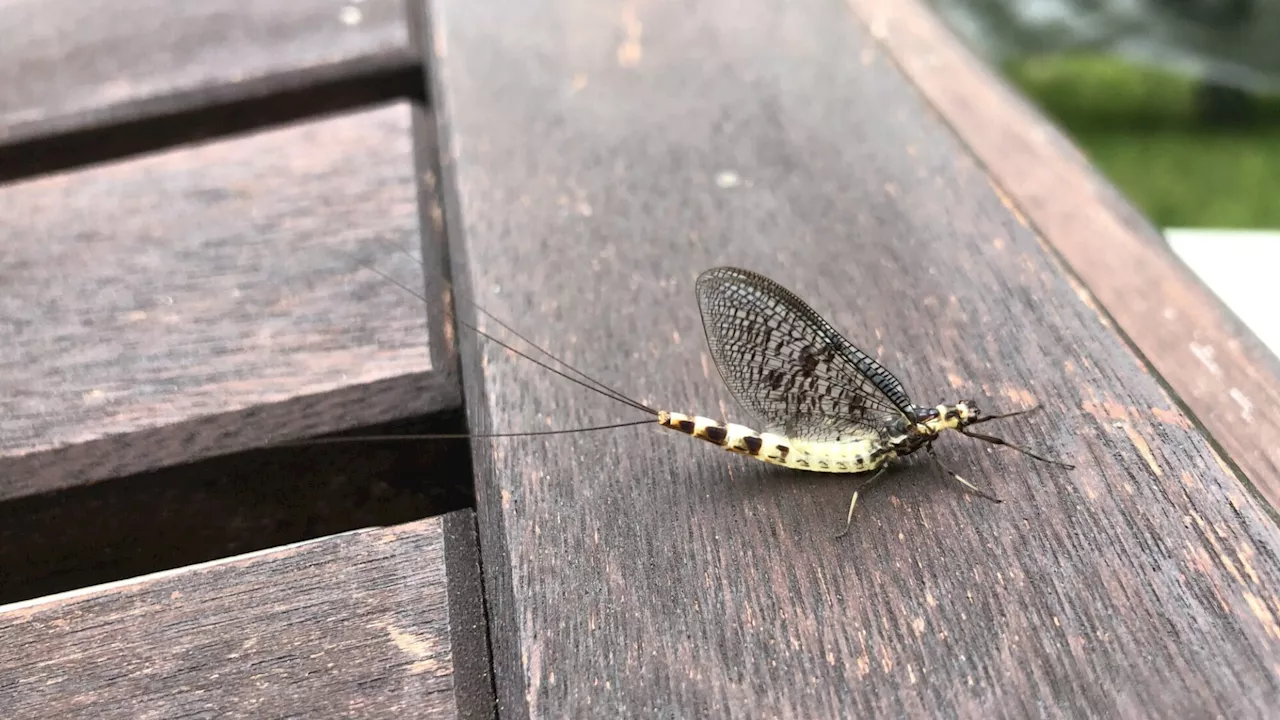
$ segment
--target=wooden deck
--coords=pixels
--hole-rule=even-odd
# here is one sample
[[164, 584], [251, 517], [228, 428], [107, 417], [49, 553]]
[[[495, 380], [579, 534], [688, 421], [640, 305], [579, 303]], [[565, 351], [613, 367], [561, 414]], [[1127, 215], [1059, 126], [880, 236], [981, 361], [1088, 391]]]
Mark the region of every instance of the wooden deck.
[[[1064, 717], [1266, 717], [1280, 702], [1280, 366], [1054, 127], [966, 52], [917, 0], [777, 1], [646, 4], [522, 0], [201, 5], [16, 0], [1, 8], [0, 85], [0, 604], [0, 715], [7, 717]], [[996, 506], [961, 492], [924, 461], [906, 463], [862, 498], [852, 534], [837, 541], [852, 481], [787, 473], [654, 428], [533, 438], [281, 445], [328, 435], [565, 429], [632, 418], [632, 414], [452, 325], [450, 308], [477, 302], [568, 362], [653, 405], [750, 423], [725, 392], [707, 353], [692, 287], [700, 270], [727, 263], [758, 270], [790, 287], [900, 376], [919, 403], [972, 398], [992, 412], [1043, 403], [1047, 411], [1002, 431], [1079, 466], [1069, 473], [978, 443], [943, 442], [944, 461], [1005, 500]], [[425, 304], [382, 275], [423, 291]]]

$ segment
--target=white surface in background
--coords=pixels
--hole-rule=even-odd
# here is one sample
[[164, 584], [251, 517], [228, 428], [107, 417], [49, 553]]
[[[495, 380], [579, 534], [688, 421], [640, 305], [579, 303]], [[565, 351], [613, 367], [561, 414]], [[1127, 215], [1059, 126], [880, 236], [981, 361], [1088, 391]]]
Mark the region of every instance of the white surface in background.
[[1273, 353], [1280, 355], [1280, 314], [1276, 292], [1280, 277], [1280, 232], [1168, 228], [1163, 232], [1172, 249], [1229, 308], [1244, 322]]

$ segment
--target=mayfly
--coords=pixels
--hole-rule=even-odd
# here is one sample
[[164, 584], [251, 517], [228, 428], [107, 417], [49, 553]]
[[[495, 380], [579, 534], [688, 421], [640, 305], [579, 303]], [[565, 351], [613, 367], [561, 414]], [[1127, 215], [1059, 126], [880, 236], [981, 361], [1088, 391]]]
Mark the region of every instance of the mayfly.
[[[841, 336], [827, 321], [789, 290], [758, 273], [731, 267], [719, 267], [703, 272], [696, 280], [696, 294], [711, 355], [724, 382], [736, 400], [761, 423], [762, 431], [734, 423], [722, 423], [705, 417], [652, 408], [580, 372], [539, 347], [481, 309], [486, 316], [574, 375], [557, 369], [472, 326], [462, 323], [483, 337], [560, 376], [655, 417], [657, 424], [761, 461], [803, 471], [852, 474], [875, 473], [853, 492], [844, 528], [837, 537], [847, 534], [860, 491], [881, 477], [892, 461], [924, 449], [943, 472], [986, 500], [1001, 502], [944, 466], [934, 453], [933, 442], [947, 429], [984, 442], [1008, 447], [1040, 461], [1072, 470], [1074, 466], [1041, 456], [997, 437], [974, 432], [975, 425], [1034, 412], [1038, 407], [1001, 414], [983, 415], [973, 400], [927, 407], [915, 406], [900, 381], [880, 364]], [[512, 437], [609, 429], [650, 422], [642, 421], [574, 430], [490, 434], [483, 437]]]

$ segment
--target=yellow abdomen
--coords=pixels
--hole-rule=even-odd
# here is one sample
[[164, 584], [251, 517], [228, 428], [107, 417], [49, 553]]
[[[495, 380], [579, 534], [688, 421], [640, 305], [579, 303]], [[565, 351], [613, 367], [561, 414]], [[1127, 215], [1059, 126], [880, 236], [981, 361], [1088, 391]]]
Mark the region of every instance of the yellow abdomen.
[[732, 423], [722, 424], [708, 418], [664, 411], [660, 411], [658, 421], [660, 425], [692, 436], [722, 447], [730, 451], [750, 456], [765, 462], [806, 471], [841, 473], [857, 473], [876, 469], [892, 458], [897, 454], [876, 437], [864, 437], [836, 442], [811, 442], [772, 433], [760, 433], [748, 427]]

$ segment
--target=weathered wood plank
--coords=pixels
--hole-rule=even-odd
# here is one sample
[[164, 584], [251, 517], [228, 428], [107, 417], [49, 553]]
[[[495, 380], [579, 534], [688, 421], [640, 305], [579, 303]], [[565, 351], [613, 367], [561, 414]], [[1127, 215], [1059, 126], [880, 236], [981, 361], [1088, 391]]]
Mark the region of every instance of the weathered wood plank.
[[479, 544], [474, 511], [450, 513], [443, 520], [450, 621], [450, 638], [454, 673], [453, 677], [458, 716], [461, 720], [491, 720], [497, 716], [492, 673]]
[[0, 609], [0, 703], [7, 717], [177, 717], [182, 716], [432, 718], [458, 717], [451, 636], [448, 574], [466, 567], [446, 563], [445, 524], [472, 522], [470, 510], [395, 527], [367, 530], [89, 591]]
[[451, 351], [428, 325], [420, 302], [364, 266], [376, 265], [412, 284], [422, 283], [418, 263], [395, 248], [417, 253], [421, 240], [410, 104], [400, 104], [11, 185], [0, 189], [0, 244], [3, 249], [0, 349], [0, 500], [57, 489], [283, 440], [420, 415], [458, 405], [458, 388], [449, 375]]
[[0, 9], [0, 146], [142, 118], [173, 114], [195, 107], [273, 93], [337, 78], [372, 74], [413, 65], [418, 59], [411, 43], [404, 4], [398, 0], [370, 0], [348, 4], [309, 0], [280, 3], [248, 3], [238, 0], [182, 4], [161, 0], [126, 0], [118, 2], [71, 0], [7, 0]]
[[[849, 6], [812, 0], [659, 4], [434, 0], [432, 94], [441, 124], [445, 196], [456, 287], [582, 368], [664, 407], [733, 417], [705, 349], [691, 286], [698, 271], [723, 263], [761, 270], [802, 294], [846, 333], [897, 371], [920, 402], [970, 396], [992, 411], [1044, 403], [1048, 411], [1003, 433], [1079, 463], [1070, 474], [976, 443], [949, 441], [939, 451], [946, 462], [1005, 498], [998, 507], [965, 494], [921, 460], [863, 496], [852, 536], [836, 541], [853, 480], [792, 474], [654, 429], [474, 444], [498, 700], [507, 717], [618, 716], [639, 708], [679, 716], [871, 717], [882, 716], [1264, 716], [1280, 692], [1280, 533], [1257, 499], [1235, 477], [1111, 326], [1082, 298], [1055, 259], [1004, 205], [990, 178], [893, 65]], [[565, 428], [626, 414], [518, 360], [467, 342], [462, 355], [472, 422], [476, 430], [525, 428], [545, 417]], [[1078, 214], [1106, 211], [1099, 199], [1079, 198]]]
[[[277, 447], [231, 454], [70, 489], [0, 502], [0, 605], [143, 575], [372, 526], [398, 524], [474, 505], [468, 447], [460, 443], [360, 442]], [[375, 430], [390, 434], [454, 431], [463, 424], [458, 411], [378, 426]]]
[[[993, 179], [1029, 224], [1058, 252], [1086, 286], [1077, 291], [1094, 298], [1273, 506], [1280, 509], [1280, 379], [1280, 363], [1207, 287], [1172, 254], [1160, 234], [1145, 221], [1134, 222], [1135, 213], [1093, 170], [1064, 137], [1005, 85], [994, 78], [920, 3], [879, 0], [850, 0], [851, 6], [876, 32], [881, 43], [989, 171]], [[1081, 204], [1089, 204], [1091, 212], [1080, 212]]]

